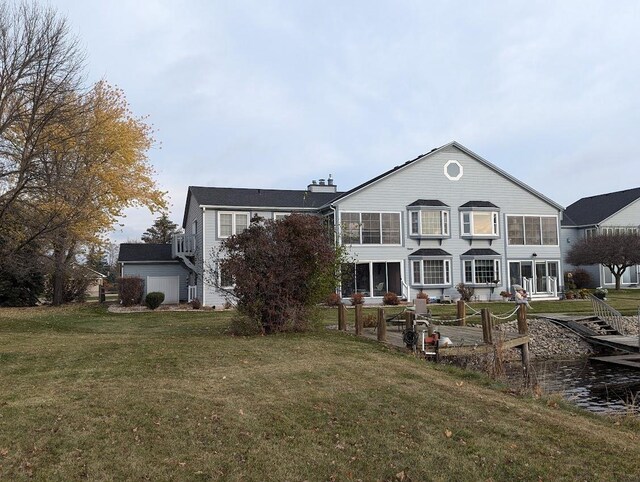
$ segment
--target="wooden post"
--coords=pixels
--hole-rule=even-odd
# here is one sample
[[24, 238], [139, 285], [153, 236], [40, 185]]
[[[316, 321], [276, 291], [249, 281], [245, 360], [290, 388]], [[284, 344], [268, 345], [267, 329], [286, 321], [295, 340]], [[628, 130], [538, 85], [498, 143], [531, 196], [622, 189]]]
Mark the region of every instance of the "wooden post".
[[377, 337], [378, 341], [382, 342], [386, 342], [386, 322], [383, 308], [378, 308], [377, 329]]
[[102, 285], [100, 285], [98, 286], [99, 290], [98, 289], [99, 297], [99, 303], [105, 303], [106, 299], [106, 295], [104, 286]]
[[413, 312], [407, 311], [405, 314], [405, 329], [408, 331], [413, 329], [413, 324], [414, 316], [415, 316]]
[[346, 331], [346, 309], [345, 304], [341, 303], [338, 306], [338, 329], [341, 331]]
[[492, 333], [492, 324], [490, 310], [487, 308], [482, 308], [481, 311], [482, 326], [483, 332], [483, 341], [488, 344], [493, 344]]
[[466, 309], [465, 302], [462, 300], [458, 300], [457, 303], [457, 313], [458, 325], [461, 326], [465, 326], [466, 324]]
[[[529, 344], [526, 343], [520, 346], [523, 371], [524, 384], [528, 387], [530, 384], [530, 361]], [[528, 335], [528, 329], [526, 308], [526, 304], [519, 304], [519, 309], [517, 315], [518, 331], [520, 335]]]
[[355, 333], [356, 335], [360, 335], [362, 334], [363, 326], [362, 309], [363, 310], [362, 304], [359, 304], [355, 305]]

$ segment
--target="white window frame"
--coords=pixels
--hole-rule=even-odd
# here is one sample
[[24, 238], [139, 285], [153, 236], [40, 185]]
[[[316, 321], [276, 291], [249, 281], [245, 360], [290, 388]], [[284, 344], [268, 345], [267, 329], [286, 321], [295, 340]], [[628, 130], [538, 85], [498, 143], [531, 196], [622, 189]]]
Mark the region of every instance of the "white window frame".
[[[403, 238], [402, 221], [402, 213], [398, 211], [345, 211], [340, 213], [340, 238], [341, 244], [343, 239], [343, 229], [342, 218], [344, 214], [358, 214], [359, 218], [358, 228], [359, 227], [359, 243], [347, 243], [356, 246], [401, 246]], [[363, 243], [363, 230], [362, 215], [364, 214], [378, 214], [380, 217], [380, 243]], [[398, 243], [383, 243], [383, 232], [382, 215], [384, 214], [396, 214], [398, 217], [399, 241]]]
[[[498, 238], [500, 234], [499, 212], [494, 210], [487, 210], [469, 209], [460, 211], [460, 227], [461, 237], [486, 238]], [[492, 233], [490, 234], [485, 233], [479, 234], [475, 234], [474, 215], [477, 214], [489, 214], [491, 218]], [[469, 225], [469, 231], [465, 232], [465, 225]], [[469, 216], [469, 222], [465, 222], [465, 216]]]
[[[225, 239], [232, 235], [240, 234], [237, 231], [237, 216], [246, 216], [246, 225], [248, 229], [250, 222], [250, 213], [246, 212], [226, 211], [219, 211], [217, 218], [218, 233], [218, 238]], [[230, 235], [221, 235], [221, 224], [220, 220], [222, 215], [232, 215], [232, 229]]]
[[[505, 221], [506, 226], [505, 229], [508, 246], [559, 246], [560, 239], [560, 235], [558, 227], [558, 216], [556, 215], [521, 214], [507, 214]], [[540, 244], [527, 244], [527, 235], [525, 217], [535, 217], [539, 218], [540, 238]], [[523, 234], [523, 244], [519, 244], [511, 243], [509, 237], [509, 218], [522, 218]], [[542, 218], [552, 218], [555, 220], [556, 234], [556, 244], [547, 244], [543, 243]]]
[[[441, 238], [450, 237], [450, 210], [432, 209], [411, 209], [409, 212], [409, 232], [411, 237], [430, 238]], [[429, 234], [423, 233], [422, 212], [440, 212], [440, 219], [441, 233], [437, 234]], [[413, 229], [413, 219], [414, 213], [417, 217], [418, 225], [418, 230], [416, 233]]]
[[[432, 258], [426, 257], [424, 258], [413, 258], [410, 260], [411, 266], [411, 274], [412, 286], [421, 287], [436, 287], [452, 286], [452, 273], [451, 271], [452, 267], [452, 258]], [[441, 283], [430, 283], [432, 284], [425, 283], [425, 261], [439, 261], [443, 262], [443, 267], [444, 281]], [[415, 271], [414, 264], [418, 262], [420, 269], [420, 279], [415, 279]]]
[[218, 283], [221, 288], [226, 289], [230, 289], [235, 287], [235, 282], [233, 278], [232, 276], [231, 278], [232, 284], [230, 285], [223, 285], [222, 282], [222, 270], [219, 264], [218, 267]]
[[196, 235], [197, 233], [197, 219], [193, 221], [191, 227], [191, 233], [192, 235]]
[[[474, 258], [463, 258], [462, 263], [462, 281], [466, 284], [477, 286], [490, 286], [494, 284], [492, 281], [497, 279], [500, 283], [501, 266], [500, 259], [484, 257], [478, 257]], [[476, 282], [476, 261], [493, 261], [494, 267], [494, 274], [495, 278], [489, 282]], [[467, 274], [466, 269], [467, 263], [471, 263], [471, 270], [472, 280], [467, 280]]]
[[281, 220], [292, 214], [291, 212], [274, 212], [273, 215], [273, 220], [278, 221], [276, 220]]

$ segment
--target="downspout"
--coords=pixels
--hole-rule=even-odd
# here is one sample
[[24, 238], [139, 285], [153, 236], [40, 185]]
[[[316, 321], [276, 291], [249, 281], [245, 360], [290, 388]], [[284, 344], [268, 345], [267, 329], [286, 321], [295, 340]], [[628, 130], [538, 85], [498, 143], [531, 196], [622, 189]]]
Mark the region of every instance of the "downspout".
[[202, 221], [201, 225], [202, 227], [202, 235], [201, 258], [202, 266], [200, 276], [200, 281], [201, 279], [203, 293], [202, 294], [202, 306], [206, 306], [206, 290], [204, 276], [204, 257], [206, 242], [206, 207], [202, 206]]

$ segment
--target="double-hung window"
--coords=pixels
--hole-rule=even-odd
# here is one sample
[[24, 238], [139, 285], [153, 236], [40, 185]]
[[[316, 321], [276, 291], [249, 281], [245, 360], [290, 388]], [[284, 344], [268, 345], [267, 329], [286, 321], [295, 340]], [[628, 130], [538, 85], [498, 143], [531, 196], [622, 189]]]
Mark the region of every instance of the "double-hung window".
[[501, 255], [490, 249], [472, 249], [462, 255], [463, 279], [465, 284], [480, 285], [493, 284], [499, 282], [500, 278], [500, 261]]
[[529, 245], [534, 246], [547, 245], [554, 246], [558, 245], [558, 225], [556, 216], [519, 216], [507, 215], [508, 245]]
[[434, 200], [418, 200], [408, 206], [409, 212], [409, 232], [411, 237], [418, 238], [442, 238], [449, 237], [450, 231], [449, 207], [440, 201]]
[[420, 287], [440, 287], [451, 286], [451, 255], [442, 249], [421, 249], [409, 255], [412, 276], [411, 281], [413, 286]]
[[249, 226], [249, 213], [220, 212], [218, 218], [218, 236], [221, 238], [225, 238], [242, 232]]
[[401, 243], [400, 213], [360, 212], [345, 212], [341, 214], [341, 238], [343, 244], [400, 245]]
[[460, 215], [461, 237], [498, 238], [500, 233], [499, 222], [499, 212], [497, 206], [485, 201], [472, 201], [460, 207]]

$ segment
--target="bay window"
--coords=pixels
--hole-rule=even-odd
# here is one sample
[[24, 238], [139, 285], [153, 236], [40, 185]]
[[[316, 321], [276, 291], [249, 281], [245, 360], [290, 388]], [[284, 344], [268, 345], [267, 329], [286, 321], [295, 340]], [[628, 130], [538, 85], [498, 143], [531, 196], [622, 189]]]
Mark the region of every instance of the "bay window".
[[444, 237], [449, 236], [449, 212], [442, 210], [412, 210], [410, 213], [410, 232], [411, 236], [438, 237]]

